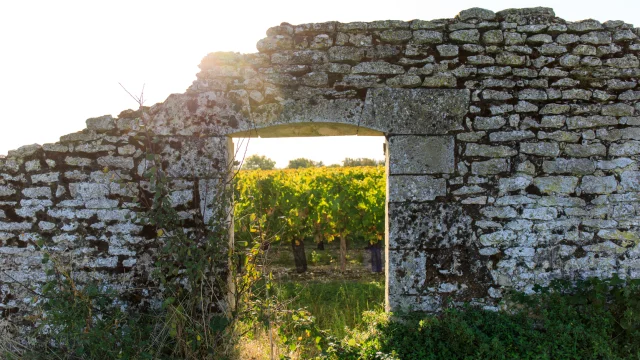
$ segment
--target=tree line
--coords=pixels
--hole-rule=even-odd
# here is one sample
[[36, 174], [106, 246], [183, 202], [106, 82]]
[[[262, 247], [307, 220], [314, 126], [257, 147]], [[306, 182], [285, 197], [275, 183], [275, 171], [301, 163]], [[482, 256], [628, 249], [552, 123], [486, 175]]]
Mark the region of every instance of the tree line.
[[[241, 166], [241, 170], [271, 170], [275, 169], [275, 161], [263, 155], [254, 154], [244, 159]], [[384, 160], [377, 160], [369, 158], [347, 158], [342, 161], [342, 165], [336, 164], [327, 165], [327, 167], [341, 167], [378, 166], [384, 165]], [[321, 167], [325, 167], [324, 163], [321, 161], [316, 161], [305, 158], [297, 158], [289, 161], [286, 169], [295, 169]]]

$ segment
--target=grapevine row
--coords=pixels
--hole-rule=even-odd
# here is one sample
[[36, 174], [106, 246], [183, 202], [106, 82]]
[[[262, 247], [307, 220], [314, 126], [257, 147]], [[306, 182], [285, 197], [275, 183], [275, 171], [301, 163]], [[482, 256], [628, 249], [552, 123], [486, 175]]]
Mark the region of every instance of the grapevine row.
[[325, 241], [330, 242], [337, 238], [361, 238], [372, 244], [381, 241], [384, 235], [385, 171], [381, 165], [376, 167], [316, 168], [273, 170], [258, 170], [240, 171], [235, 181], [235, 241], [251, 243], [258, 233], [265, 234], [273, 241], [289, 241], [294, 242], [313, 237], [315, 242]]

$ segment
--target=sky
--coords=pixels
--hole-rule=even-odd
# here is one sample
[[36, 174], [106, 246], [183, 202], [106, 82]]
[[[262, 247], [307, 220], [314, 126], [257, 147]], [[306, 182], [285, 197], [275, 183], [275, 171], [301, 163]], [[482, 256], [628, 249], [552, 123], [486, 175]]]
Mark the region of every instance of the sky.
[[[257, 52], [255, 45], [269, 27], [285, 22], [293, 24], [330, 21], [367, 21], [391, 19], [398, 20], [452, 18], [463, 9], [481, 7], [497, 11], [509, 8], [544, 6], [554, 8], [556, 15], [570, 21], [592, 18], [602, 21], [620, 20], [640, 26], [640, 0], [586, 1], [498, 1], [448, 1], [356, 0], [286, 1], [282, 0], [206, 1], [121, 0], [99, 1], [36, 0], [12, 1], [0, 1], [0, 155], [26, 144], [55, 142], [63, 135], [82, 130], [86, 119], [107, 114], [117, 115], [123, 110], [138, 106], [120, 86], [119, 82], [133, 93], [139, 93], [144, 85], [146, 105], [164, 101], [170, 93], [183, 93], [195, 79], [200, 61], [207, 53], [216, 51]], [[246, 155], [254, 153], [263, 154], [277, 161], [277, 167], [284, 167], [290, 158], [305, 157], [328, 164], [338, 163], [346, 157], [361, 157], [382, 158], [382, 138], [360, 137], [356, 138], [267, 139], [251, 139]]]

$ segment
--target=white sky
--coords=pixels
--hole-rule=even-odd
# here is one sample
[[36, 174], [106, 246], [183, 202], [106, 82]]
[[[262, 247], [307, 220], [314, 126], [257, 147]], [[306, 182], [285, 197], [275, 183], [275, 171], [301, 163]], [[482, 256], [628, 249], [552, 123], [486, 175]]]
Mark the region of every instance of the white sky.
[[[476, 6], [498, 11], [508, 8], [542, 6], [553, 7], [557, 16], [572, 21], [593, 18], [601, 21], [620, 20], [640, 26], [640, 0], [580, 1], [500, 1], [496, 0], [476, 1], [327, 0], [303, 1], [266, 0], [254, 1], [169, 1], [153, 0], [67, 1], [63, 0], [21, 1], [1, 0], [0, 5], [0, 155], [25, 144], [55, 142], [60, 136], [83, 129], [87, 118], [109, 114], [116, 116], [120, 111], [137, 106], [120, 87], [118, 81], [136, 94], [146, 83], [145, 94], [148, 105], [163, 101], [170, 93], [183, 93], [195, 78], [200, 60], [211, 51], [256, 52], [255, 45], [269, 27], [285, 22], [294, 24], [337, 20], [342, 22], [393, 19], [401, 20], [451, 18], [461, 10]], [[253, 139], [248, 152], [265, 154], [278, 162], [277, 166], [285, 166], [289, 158], [304, 157], [336, 164], [345, 157], [367, 157], [382, 158], [382, 140], [360, 137], [357, 143], [352, 139], [326, 140], [319, 145], [318, 138], [300, 140], [291, 148], [291, 139]]]

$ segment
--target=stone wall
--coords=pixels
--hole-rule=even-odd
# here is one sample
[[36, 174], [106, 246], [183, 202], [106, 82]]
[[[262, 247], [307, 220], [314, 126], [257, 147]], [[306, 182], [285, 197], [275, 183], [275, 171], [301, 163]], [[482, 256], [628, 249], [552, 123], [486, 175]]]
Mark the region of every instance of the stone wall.
[[117, 120], [109, 116], [87, 119], [87, 130], [61, 137], [60, 143], [24, 146], [0, 159], [0, 313], [5, 316], [31, 306], [41, 283], [45, 280], [45, 270], [38, 240], [44, 240], [44, 249], [61, 261], [63, 265], [73, 264], [73, 274], [77, 281], [97, 280], [125, 293], [127, 298], [144, 305], [153, 304], [156, 285], [151, 278], [155, 251], [161, 243], [155, 227], [143, 224], [142, 217], [149, 209], [153, 198], [152, 187], [143, 173], [154, 165], [146, 154], [160, 154], [163, 167], [171, 180], [171, 203], [185, 221], [185, 231], [196, 219], [205, 217], [216, 199], [214, 194], [229, 165], [227, 150], [229, 139], [224, 137], [160, 136], [151, 142], [153, 134], [144, 130], [139, 114], [130, 110], [122, 112]]
[[[602, 23], [592, 20], [570, 23], [556, 17], [550, 8], [491, 11], [480, 9], [463, 10], [455, 19], [283, 25], [270, 28], [255, 54], [211, 53], [203, 59], [197, 79], [185, 94], [174, 95], [149, 110], [148, 130], [163, 139], [164, 168], [176, 179], [177, 193], [186, 213], [198, 208], [197, 189], [203, 178], [223, 172], [232, 149], [226, 136], [281, 136], [289, 129], [307, 126], [306, 134], [324, 134], [340, 125], [345, 133], [384, 134], [388, 141], [387, 307], [393, 309], [437, 310], [445, 300], [468, 301], [495, 308], [506, 288], [530, 291], [535, 284], [546, 285], [551, 279], [584, 276], [640, 278], [640, 87], [640, 29], [616, 20]], [[11, 294], [13, 279], [41, 279], [38, 256], [30, 242], [39, 234], [75, 256], [91, 274], [136, 279], [148, 266], [155, 239], [126, 215], [139, 211], [135, 199], [144, 187], [139, 173], [144, 151], [136, 140], [137, 130], [126, 114], [117, 119], [103, 118], [88, 120], [89, 130], [65, 137], [58, 144], [23, 148], [0, 161], [0, 267], [13, 278], [1, 275], [0, 307], [14, 308], [22, 299]], [[131, 192], [103, 186], [112, 172], [132, 183]]]

